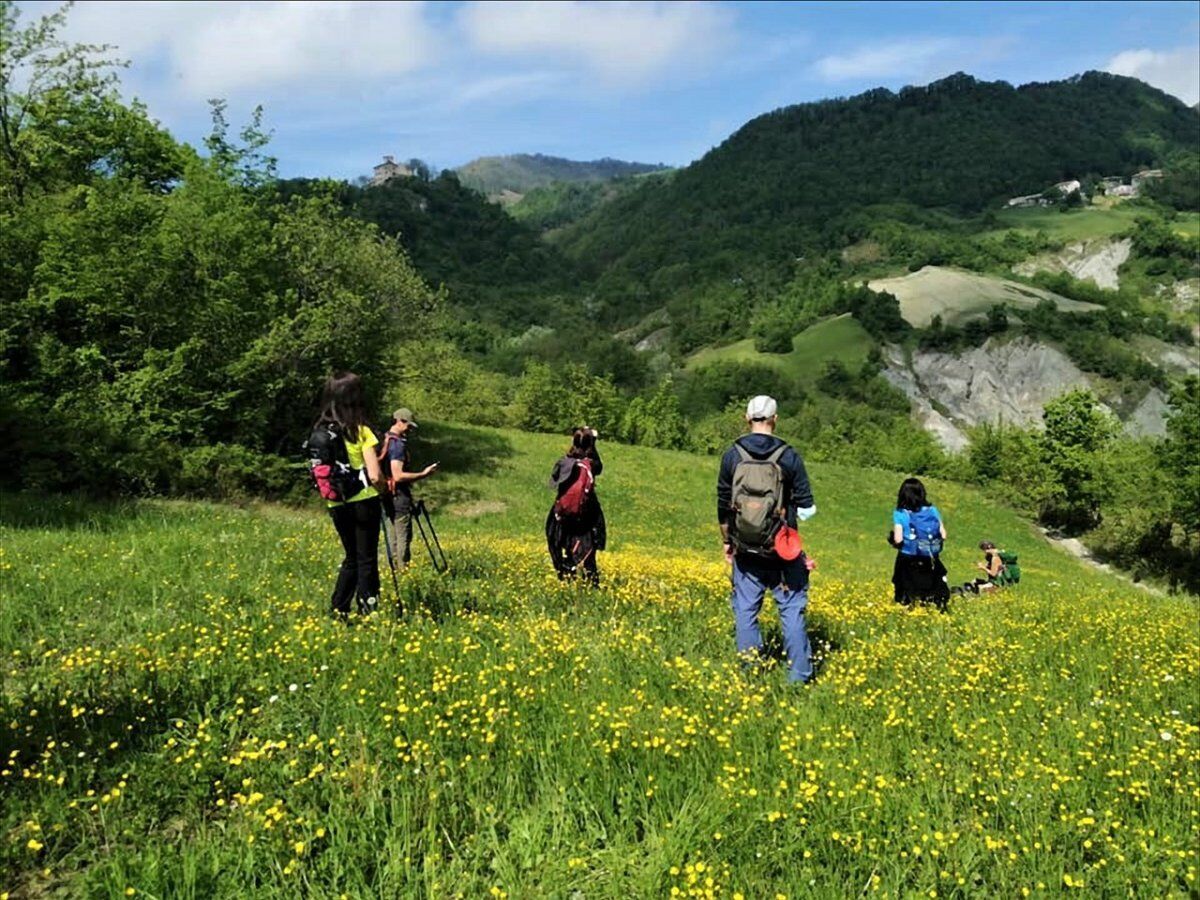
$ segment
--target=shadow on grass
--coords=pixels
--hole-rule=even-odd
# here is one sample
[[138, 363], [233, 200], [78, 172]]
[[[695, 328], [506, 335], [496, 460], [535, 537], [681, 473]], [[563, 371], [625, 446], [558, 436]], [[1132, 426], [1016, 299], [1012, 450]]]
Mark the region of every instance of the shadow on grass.
[[[493, 432], [468, 426], [437, 422], [422, 426], [412, 446], [412, 467], [417, 470], [433, 462], [438, 463], [440, 472], [449, 475], [484, 475], [495, 472], [503, 461], [515, 455], [515, 449], [509, 440]], [[435, 517], [439, 508], [473, 502], [481, 497], [480, 491], [462, 484], [458, 479], [435, 478], [421, 483], [414, 488], [415, 495], [426, 497]]]
[[[829, 630], [827, 624], [822, 620], [809, 617], [806, 624], [811, 650], [815, 678], [820, 678], [823, 670], [828, 663], [830, 657], [841, 649], [841, 643]], [[774, 660], [782, 668], [787, 669], [787, 660], [784, 652], [781, 627], [777, 621], [762, 624], [763, 645], [761, 654], [764, 659]]]
[[174, 514], [162, 509], [154, 509], [130, 500], [107, 500], [91, 498], [77, 494], [54, 494], [38, 492], [2, 492], [0, 496], [0, 527], [23, 529], [109, 532], [126, 528], [139, 519], [154, 518], [160, 521]]
[[512, 457], [516, 451], [509, 440], [493, 432], [462, 425], [434, 422], [420, 429], [417, 440], [413, 442], [412, 450], [414, 466], [421, 467], [430, 462], [437, 462], [442, 472], [459, 475], [464, 474], [485, 474], [494, 471], [502, 460]]

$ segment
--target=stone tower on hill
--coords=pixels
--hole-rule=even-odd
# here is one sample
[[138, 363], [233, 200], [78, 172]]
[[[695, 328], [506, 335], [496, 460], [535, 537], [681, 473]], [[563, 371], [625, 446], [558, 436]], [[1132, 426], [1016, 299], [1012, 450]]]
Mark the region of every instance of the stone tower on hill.
[[410, 167], [404, 164], [396, 163], [393, 156], [385, 155], [382, 163], [375, 165], [373, 171], [373, 175], [370, 181], [371, 186], [382, 185], [392, 178], [401, 177], [410, 177], [413, 173]]

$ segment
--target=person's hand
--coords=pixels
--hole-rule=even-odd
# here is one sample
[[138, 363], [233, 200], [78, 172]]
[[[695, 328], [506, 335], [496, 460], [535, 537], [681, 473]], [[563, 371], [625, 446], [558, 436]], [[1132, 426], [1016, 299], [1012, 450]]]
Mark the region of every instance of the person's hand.
[[725, 562], [730, 565], [732, 565], [734, 561], [734, 548], [732, 544], [727, 542], [724, 545], [723, 549]]
[[815, 558], [806, 555], [805, 560], [805, 564], [808, 571], [811, 572], [817, 568], [818, 564]]
[[439, 467], [439, 463], [432, 463], [424, 468], [422, 472], [422, 477], [427, 477], [437, 472]]

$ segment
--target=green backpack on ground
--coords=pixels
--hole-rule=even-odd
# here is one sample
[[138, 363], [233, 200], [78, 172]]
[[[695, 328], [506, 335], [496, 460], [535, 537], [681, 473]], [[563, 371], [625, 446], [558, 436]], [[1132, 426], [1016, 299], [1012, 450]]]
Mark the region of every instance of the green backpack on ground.
[[999, 554], [1003, 567], [994, 580], [996, 584], [1005, 586], [1020, 583], [1021, 573], [1018, 554], [1010, 552], [1000, 552]]
[[784, 473], [779, 461], [789, 445], [783, 444], [764, 460], [755, 459], [741, 444], [735, 443], [740, 459], [733, 473], [731, 496], [732, 515], [731, 536], [738, 551], [765, 556], [773, 554], [775, 535], [783, 523]]

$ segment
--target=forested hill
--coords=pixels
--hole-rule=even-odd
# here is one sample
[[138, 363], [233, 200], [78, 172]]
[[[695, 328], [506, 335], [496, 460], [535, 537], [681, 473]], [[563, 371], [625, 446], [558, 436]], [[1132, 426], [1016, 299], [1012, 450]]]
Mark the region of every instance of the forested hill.
[[1128, 174], [1180, 152], [1193, 152], [1200, 118], [1182, 102], [1137, 80], [1093, 71], [1064, 81], [1014, 87], [1004, 82], [983, 82], [962, 74], [896, 93], [880, 88], [855, 97], [791, 106], [757, 117], [695, 163], [667, 179], [648, 180], [642, 188], [601, 207], [567, 230], [560, 245], [598, 279], [599, 295], [615, 317], [635, 315], [702, 284], [749, 273], [757, 267], [782, 267], [799, 255], [848, 244], [861, 226], [863, 207], [895, 202], [972, 212], [1008, 196], [1040, 191], [1060, 180], [1096, 175]]
[[451, 170], [431, 179], [424, 175], [393, 179], [382, 185], [361, 187], [342, 182], [296, 179], [278, 183], [279, 196], [286, 202], [292, 196], [332, 191], [339, 203], [356, 217], [375, 224], [387, 235], [398, 237], [417, 271], [432, 287], [446, 286], [451, 304], [481, 319], [518, 326], [544, 321], [553, 315], [557, 295], [570, 284], [571, 264], [558, 249], [540, 240], [536, 231], [517, 221], [474, 191], [462, 185]]
[[492, 197], [506, 191], [522, 194], [532, 189], [556, 182], [593, 182], [663, 170], [665, 165], [628, 162], [607, 158], [591, 161], [576, 161], [539, 154], [515, 154], [517, 155], [482, 157], [460, 167], [456, 171], [461, 183]]

